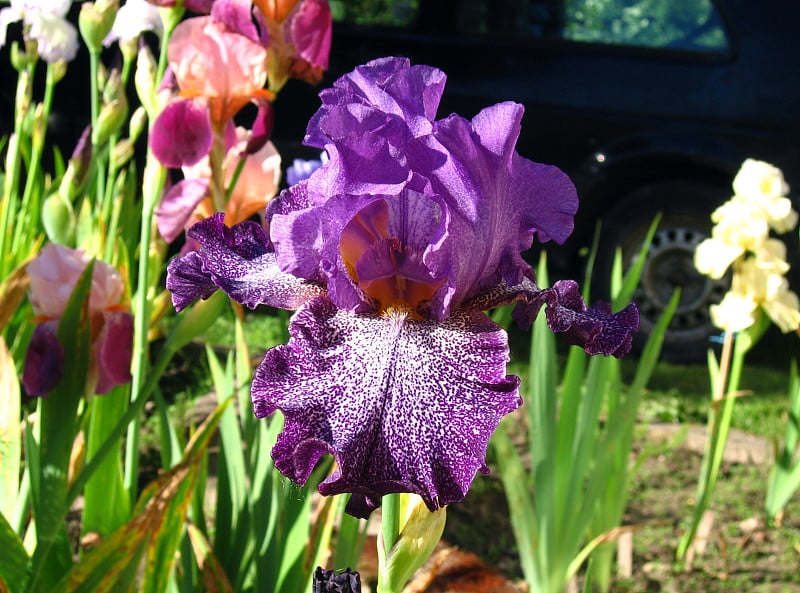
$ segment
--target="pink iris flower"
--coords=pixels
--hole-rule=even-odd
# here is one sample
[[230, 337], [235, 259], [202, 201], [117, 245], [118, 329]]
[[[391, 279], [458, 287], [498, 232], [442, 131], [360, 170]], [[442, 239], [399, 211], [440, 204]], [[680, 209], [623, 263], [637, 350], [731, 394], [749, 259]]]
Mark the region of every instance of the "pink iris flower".
[[263, 44], [235, 30], [213, 16], [190, 18], [175, 27], [167, 49], [170, 70], [177, 88], [177, 97], [167, 105], [154, 123], [151, 139], [151, 147], [156, 157], [165, 165], [171, 167], [191, 166], [197, 163], [210, 152], [215, 134], [220, 135], [235, 114], [251, 101], [263, 103], [275, 96], [263, 87], [267, 80], [267, 50]]
[[[252, 216], [263, 211], [270, 200], [277, 194], [281, 175], [281, 157], [272, 142], [266, 142], [254, 152], [248, 152], [248, 145], [252, 145], [253, 132], [240, 127], [226, 134], [227, 153], [222, 165], [226, 188], [231, 186], [241, 158], [246, 158], [243, 167], [236, 180], [225, 208], [225, 221], [230, 225], [247, 220]], [[210, 172], [209, 159], [205, 158], [193, 166], [183, 168], [184, 179], [171, 188], [164, 197], [156, 213], [159, 231], [165, 240], [172, 241], [186, 228], [216, 212], [210, 196]]]
[[[77, 282], [90, 260], [83, 250], [49, 243], [27, 267], [30, 283], [29, 298], [38, 322], [27, 351], [22, 380], [27, 394], [38, 396], [44, 395], [58, 384], [63, 375], [63, 348], [56, 334], [59, 322]], [[105, 262], [95, 261], [88, 304], [92, 345], [89, 375], [96, 378], [95, 393], [105, 394], [115, 386], [129, 382], [133, 333], [133, 319], [126, 301], [123, 281], [116, 269]]]
[[264, 26], [268, 32], [270, 49], [269, 64], [270, 88], [277, 89], [282, 87], [288, 77], [297, 78], [313, 84], [320, 82], [323, 72], [327, 69], [331, 45], [332, 18], [328, 0], [253, 0], [264, 21]]

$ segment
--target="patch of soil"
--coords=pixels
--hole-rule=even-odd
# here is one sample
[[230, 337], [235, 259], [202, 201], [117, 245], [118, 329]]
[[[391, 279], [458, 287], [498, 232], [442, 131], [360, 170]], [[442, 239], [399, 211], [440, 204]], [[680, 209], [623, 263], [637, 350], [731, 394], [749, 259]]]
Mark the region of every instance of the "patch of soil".
[[[769, 464], [724, 463], [711, 506], [713, 518], [703, 552], [697, 554], [690, 569], [675, 562], [675, 552], [680, 538], [690, 519], [702, 454], [686, 448], [677, 448], [646, 459], [632, 478], [624, 524], [638, 526], [633, 534], [632, 577], [614, 579], [612, 593], [657, 592], [690, 592], [719, 593], [733, 591], [769, 593], [800, 593], [800, 496], [796, 495], [788, 505], [780, 527], [765, 526], [763, 504], [769, 469]], [[508, 520], [508, 508], [499, 479], [495, 476], [479, 476], [463, 504], [449, 506], [445, 540], [477, 555], [510, 579], [517, 581], [522, 578], [514, 540]]]

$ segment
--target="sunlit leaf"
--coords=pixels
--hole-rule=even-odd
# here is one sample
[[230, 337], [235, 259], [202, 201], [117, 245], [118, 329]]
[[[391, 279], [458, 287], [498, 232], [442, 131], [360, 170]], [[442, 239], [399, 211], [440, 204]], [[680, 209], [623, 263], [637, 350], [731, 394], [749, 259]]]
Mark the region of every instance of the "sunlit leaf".
[[20, 391], [15, 364], [8, 350], [4, 339], [0, 335], [0, 514], [10, 518], [16, 510], [19, 482], [22, 446], [20, 397]]

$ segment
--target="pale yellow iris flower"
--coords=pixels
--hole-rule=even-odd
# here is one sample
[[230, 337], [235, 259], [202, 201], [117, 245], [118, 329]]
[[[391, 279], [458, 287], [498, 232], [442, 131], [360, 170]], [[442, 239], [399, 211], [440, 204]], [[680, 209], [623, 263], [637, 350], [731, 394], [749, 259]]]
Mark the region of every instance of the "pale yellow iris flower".
[[716, 223], [711, 237], [698, 245], [695, 254], [695, 267], [702, 273], [716, 279], [723, 277], [729, 268], [733, 270], [732, 286], [721, 302], [710, 309], [712, 321], [717, 327], [730, 332], [742, 331], [755, 323], [759, 309], [763, 310], [783, 332], [797, 330], [800, 326], [800, 301], [795, 293], [790, 290], [785, 275], [789, 269], [784, 242], [769, 236], [770, 229], [782, 234], [795, 227], [799, 218], [786, 195], [789, 189], [780, 169], [768, 163], [748, 159], [743, 164], [733, 183], [735, 196], [712, 213], [712, 221]]

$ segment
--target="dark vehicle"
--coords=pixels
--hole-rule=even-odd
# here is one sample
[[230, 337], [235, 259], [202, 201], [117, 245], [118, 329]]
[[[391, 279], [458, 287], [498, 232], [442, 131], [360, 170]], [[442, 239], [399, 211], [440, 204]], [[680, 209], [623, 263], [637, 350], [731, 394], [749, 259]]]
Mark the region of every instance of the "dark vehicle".
[[[710, 324], [707, 307], [725, 294], [728, 284], [700, 276], [693, 268], [693, 249], [709, 233], [711, 210], [731, 196], [731, 181], [745, 157], [765, 160], [783, 169], [789, 184], [800, 184], [800, 34], [800, 3], [772, 0], [755, 3], [745, 0], [332, 0], [335, 23], [330, 69], [324, 85], [372, 58], [388, 55], [407, 55], [413, 62], [437, 66], [449, 75], [438, 117], [454, 112], [469, 118], [486, 105], [514, 99], [527, 107], [517, 150], [527, 158], [560, 166], [576, 183], [581, 201], [574, 234], [565, 245], [548, 253], [555, 275], [579, 272], [599, 220], [602, 226], [599, 256], [593, 277], [598, 284], [608, 278], [614, 251], [618, 246], [630, 265], [654, 216], [663, 213], [636, 297], [642, 313], [642, 331], [646, 333], [677, 286], [681, 288], [681, 305], [668, 333], [665, 353], [674, 360], [694, 360], [707, 349], [709, 334], [717, 333]], [[304, 123], [320, 104], [315, 90], [298, 83], [285, 89], [277, 101], [275, 141], [285, 158], [318, 156], [299, 147]], [[795, 232], [789, 253], [798, 254]], [[597, 298], [608, 288], [596, 285]]]

